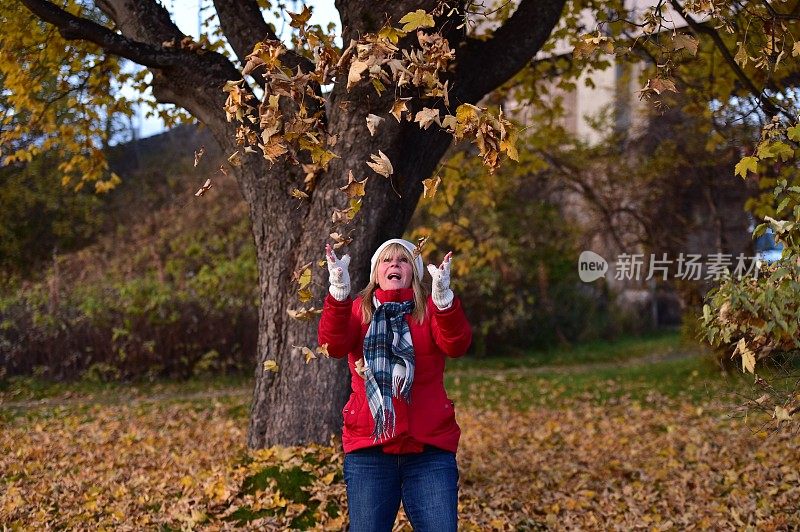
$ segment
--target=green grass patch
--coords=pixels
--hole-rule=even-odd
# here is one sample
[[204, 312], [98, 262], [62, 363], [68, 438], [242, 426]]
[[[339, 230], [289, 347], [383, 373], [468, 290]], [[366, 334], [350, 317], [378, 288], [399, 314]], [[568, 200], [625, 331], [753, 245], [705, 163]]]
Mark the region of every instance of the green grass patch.
[[482, 375], [479, 371], [453, 372], [446, 376], [445, 383], [450, 396], [461, 404], [481, 408], [494, 408], [502, 405], [525, 409], [535, 406], [558, 407], [575, 400], [595, 402], [601, 404], [616, 398], [626, 397], [638, 401], [647, 402], [655, 400], [657, 396], [687, 400], [696, 403], [725, 398], [738, 391], [745, 391], [752, 386], [752, 378], [731, 374], [726, 376], [708, 357], [693, 357], [627, 366], [538, 371], [534, 368], [510, 368], [499, 370], [486, 369]]
[[507, 369], [543, 365], [564, 366], [595, 363], [617, 363], [653, 355], [666, 356], [686, 350], [702, 351], [700, 346], [683, 345], [679, 331], [660, 331], [641, 336], [628, 336], [613, 340], [601, 340], [589, 342], [567, 348], [558, 348], [547, 350], [535, 350], [520, 352], [512, 355], [482, 358], [466, 357], [448, 360], [448, 369]]

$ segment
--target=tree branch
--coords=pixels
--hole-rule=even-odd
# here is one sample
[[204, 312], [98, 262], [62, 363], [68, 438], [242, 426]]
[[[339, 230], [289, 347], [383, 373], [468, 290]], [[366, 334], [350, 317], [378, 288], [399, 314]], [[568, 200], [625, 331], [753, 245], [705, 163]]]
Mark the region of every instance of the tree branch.
[[[264, 21], [259, 4], [254, 0], [214, 0], [214, 5], [220, 21], [220, 26], [242, 65], [246, 64], [246, 58], [252, 51], [256, 43], [266, 39], [279, 40], [272, 27]], [[314, 65], [312, 61], [288, 49], [280, 58], [281, 62], [293, 70], [299, 66], [304, 72], [314, 71]], [[263, 77], [256, 71], [251, 74], [259, 85], [263, 88], [264, 84]]]
[[214, 0], [214, 4], [220, 23], [221, 28], [232, 48], [243, 65], [247, 62], [246, 58], [252, 51], [255, 44], [266, 39], [278, 40], [274, 30], [265, 22], [258, 4], [255, 0]]
[[484, 41], [470, 38], [457, 56], [457, 72], [453, 95], [465, 102], [475, 102], [519, 72], [535, 55], [546, 41], [560, 18], [566, 0], [522, 0], [514, 13], [496, 32], [491, 39]]
[[184, 57], [184, 52], [159, 49], [147, 44], [132, 40], [92, 21], [72, 15], [49, 1], [41, 0], [22, 0], [23, 4], [35, 15], [56, 27], [64, 39], [71, 40], [83, 40], [94, 43], [110, 53], [126, 58], [145, 66], [155, 68], [165, 68], [178, 65]]
[[741, 84], [745, 88], [758, 99], [764, 112], [771, 117], [780, 113], [785, 115], [791, 120], [793, 118], [771, 100], [763, 91], [758, 89], [755, 84], [747, 75], [735, 60], [734, 56], [727, 47], [718, 32], [713, 28], [699, 23], [691, 17], [677, 0], [670, 0], [670, 4], [696, 34], [703, 34], [709, 36], [712, 40], [714, 44]]

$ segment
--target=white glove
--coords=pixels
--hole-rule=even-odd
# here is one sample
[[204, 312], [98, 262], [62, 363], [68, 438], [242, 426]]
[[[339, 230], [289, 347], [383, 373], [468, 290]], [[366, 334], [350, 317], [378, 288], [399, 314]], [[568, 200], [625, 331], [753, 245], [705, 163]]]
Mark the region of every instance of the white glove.
[[450, 307], [453, 301], [454, 295], [450, 287], [450, 263], [452, 253], [448, 253], [445, 257], [443, 263], [437, 268], [434, 264], [429, 264], [427, 268], [432, 278], [432, 299], [434, 303], [439, 310], [444, 310]]
[[335, 253], [329, 245], [326, 245], [326, 252], [327, 264], [329, 272], [329, 284], [330, 282], [329, 293], [338, 301], [344, 301], [350, 295], [351, 287], [348, 269], [350, 261], [350, 256], [346, 254], [340, 259], [337, 258]]

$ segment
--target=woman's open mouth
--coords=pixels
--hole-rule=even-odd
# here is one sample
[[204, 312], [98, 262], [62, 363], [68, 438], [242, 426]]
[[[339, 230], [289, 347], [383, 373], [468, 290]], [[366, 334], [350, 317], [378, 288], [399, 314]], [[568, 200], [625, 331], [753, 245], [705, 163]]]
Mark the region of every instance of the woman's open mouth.
[[401, 279], [401, 275], [397, 273], [392, 273], [387, 275], [387, 280], [399, 280]]

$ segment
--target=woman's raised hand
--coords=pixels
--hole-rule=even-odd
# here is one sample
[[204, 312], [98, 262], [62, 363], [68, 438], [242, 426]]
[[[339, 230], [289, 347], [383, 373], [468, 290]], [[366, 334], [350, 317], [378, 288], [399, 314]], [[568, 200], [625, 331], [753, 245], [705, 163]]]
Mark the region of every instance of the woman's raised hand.
[[446, 254], [443, 261], [439, 267], [429, 263], [427, 268], [432, 278], [432, 298], [434, 303], [439, 310], [444, 310], [451, 307], [454, 295], [450, 287], [450, 266], [452, 255], [452, 251]]
[[326, 244], [326, 256], [329, 275], [329, 293], [338, 301], [343, 301], [349, 296], [351, 289], [349, 273], [348, 269], [350, 261], [350, 256], [346, 254], [340, 259], [338, 259], [330, 244]]

